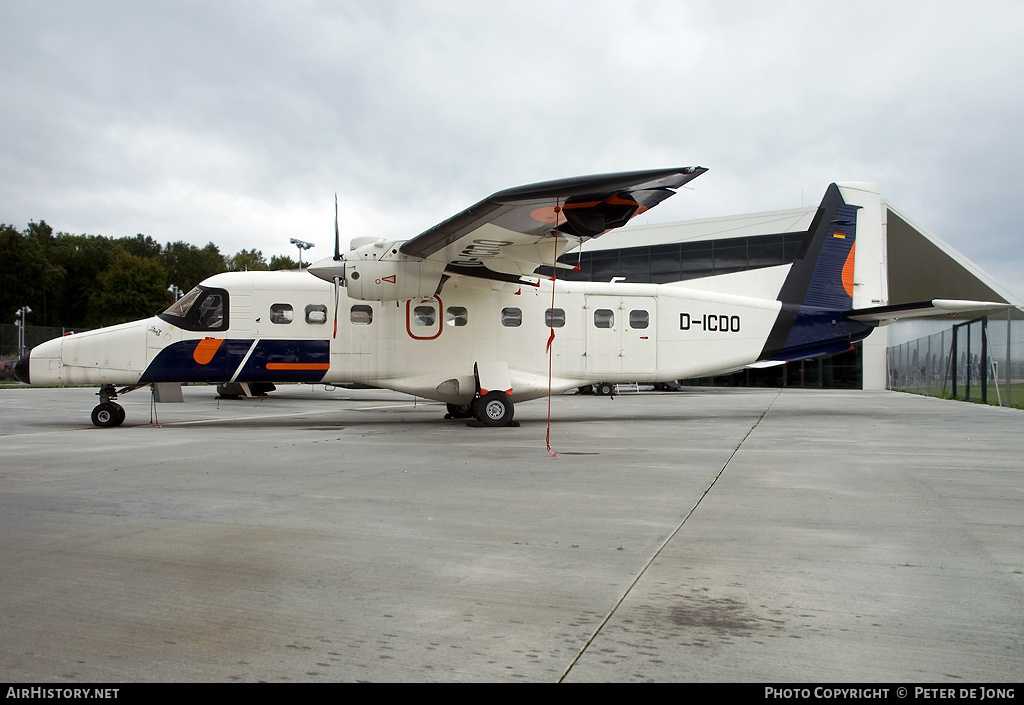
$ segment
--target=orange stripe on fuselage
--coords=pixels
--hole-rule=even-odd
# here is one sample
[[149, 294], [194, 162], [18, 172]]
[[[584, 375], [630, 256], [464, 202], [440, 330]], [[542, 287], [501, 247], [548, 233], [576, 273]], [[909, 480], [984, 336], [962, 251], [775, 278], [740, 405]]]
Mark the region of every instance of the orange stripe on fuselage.
[[331, 367], [329, 363], [266, 363], [266, 369], [271, 370], [291, 370], [312, 371], [327, 370]]
[[854, 243], [843, 266], [841, 275], [843, 287], [848, 295], [852, 297], [854, 292], [854, 274], [855, 252], [856, 243]]
[[219, 339], [206, 337], [199, 341], [193, 353], [193, 358], [195, 362], [201, 365], [205, 365], [211, 362], [224, 339]]

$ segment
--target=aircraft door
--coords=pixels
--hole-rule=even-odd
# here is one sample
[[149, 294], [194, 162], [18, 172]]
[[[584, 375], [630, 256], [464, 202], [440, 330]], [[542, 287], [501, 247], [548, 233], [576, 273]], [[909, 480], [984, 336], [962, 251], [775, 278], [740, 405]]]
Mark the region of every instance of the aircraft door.
[[422, 299], [417, 303], [411, 300], [406, 302], [406, 330], [409, 336], [415, 340], [433, 340], [439, 337], [443, 331], [443, 305], [439, 297], [435, 295], [429, 299]]
[[623, 373], [654, 373], [657, 369], [657, 340], [656, 336], [657, 324], [657, 299], [653, 297], [623, 297], [623, 306], [622, 311], [624, 322], [622, 333], [622, 349]]
[[606, 375], [613, 381], [629, 381], [630, 375], [655, 372], [657, 367], [656, 344], [656, 299], [652, 297], [614, 296], [594, 296], [586, 296], [587, 336], [586, 358], [587, 372]]

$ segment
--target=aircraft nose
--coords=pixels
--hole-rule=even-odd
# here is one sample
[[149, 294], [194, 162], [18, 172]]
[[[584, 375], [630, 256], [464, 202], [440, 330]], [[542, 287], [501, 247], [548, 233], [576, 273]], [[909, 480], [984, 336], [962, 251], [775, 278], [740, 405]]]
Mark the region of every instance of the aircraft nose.
[[14, 369], [15, 376], [22, 382], [26, 384], [30, 384], [29, 371], [31, 350], [22, 355], [15, 364]]

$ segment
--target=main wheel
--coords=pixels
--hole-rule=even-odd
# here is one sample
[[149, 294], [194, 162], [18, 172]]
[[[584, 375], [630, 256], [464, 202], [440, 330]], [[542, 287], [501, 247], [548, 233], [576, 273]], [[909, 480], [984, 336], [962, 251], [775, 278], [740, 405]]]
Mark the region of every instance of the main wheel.
[[126, 417], [126, 413], [124, 409], [118, 404], [113, 404], [116, 408], [117, 417], [115, 425], [120, 426], [124, 421]]
[[[91, 419], [94, 424], [99, 427], [112, 427], [119, 425], [119, 419], [123, 421], [123, 409], [117, 405], [110, 402], [106, 402], [98, 405], [94, 408], [91, 415]], [[121, 409], [120, 415], [118, 409]]]
[[472, 418], [474, 414], [473, 404], [459, 405], [448, 403], [447, 406], [448, 415], [452, 418], [459, 419]]
[[605, 382], [599, 384], [594, 386], [595, 393], [599, 395], [610, 396], [613, 394], [614, 388], [612, 384]]
[[508, 425], [512, 420], [514, 412], [514, 407], [510, 396], [503, 391], [492, 391], [476, 401], [475, 408], [476, 416], [479, 421], [488, 426], [499, 426]]

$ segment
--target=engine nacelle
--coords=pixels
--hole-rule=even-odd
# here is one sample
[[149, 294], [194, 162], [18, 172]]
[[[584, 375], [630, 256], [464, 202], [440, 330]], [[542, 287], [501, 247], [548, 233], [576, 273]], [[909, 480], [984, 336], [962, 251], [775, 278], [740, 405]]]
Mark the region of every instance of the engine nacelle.
[[339, 260], [327, 259], [314, 263], [307, 268], [310, 273], [329, 282], [337, 280], [344, 282], [349, 296], [361, 300], [385, 302], [427, 298], [437, 293], [446, 265], [445, 263], [407, 257], [398, 250], [403, 241], [387, 241], [381, 238], [364, 237], [352, 240], [352, 249]]
[[346, 257], [345, 270], [345, 278], [347, 293], [352, 298], [385, 302], [427, 298], [436, 293], [445, 269], [445, 263], [418, 259], [365, 260], [349, 261]]

